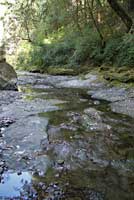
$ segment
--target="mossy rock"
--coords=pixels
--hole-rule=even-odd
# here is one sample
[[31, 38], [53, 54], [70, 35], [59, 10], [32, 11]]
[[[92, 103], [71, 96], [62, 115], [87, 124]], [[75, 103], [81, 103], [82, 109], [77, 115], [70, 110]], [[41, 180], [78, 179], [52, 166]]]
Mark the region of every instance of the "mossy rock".
[[56, 67], [50, 67], [47, 69], [47, 73], [53, 75], [76, 75], [76, 71], [73, 69], [68, 68]]
[[109, 70], [113, 67], [111, 66], [105, 65], [101, 65], [99, 68], [99, 70], [100, 72]]
[[0, 63], [0, 90], [17, 90], [17, 75], [15, 71], [12, 66], [7, 63], [3, 61], [1, 62]]
[[107, 68], [107, 71], [100, 71], [100, 72], [103, 76], [104, 79], [108, 81], [112, 82], [116, 81], [114, 82], [125, 83], [134, 83], [134, 69], [133, 69], [129, 67], [123, 66], [125, 67], [115, 67]]

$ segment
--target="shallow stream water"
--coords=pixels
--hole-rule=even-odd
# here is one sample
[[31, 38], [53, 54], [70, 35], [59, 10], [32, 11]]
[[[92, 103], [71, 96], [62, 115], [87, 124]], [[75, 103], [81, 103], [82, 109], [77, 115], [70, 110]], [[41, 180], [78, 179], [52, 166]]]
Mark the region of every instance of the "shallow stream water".
[[[21, 74], [19, 78], [19, 97], [17, 92], [13, 94], [9, 95], [10, 100], [3, 100], [0, 106], [1, 111], [0, 118], [3, 121], [1, 125], [0, 150], [0, 199], [16, 199], [58, 200], [62, 199], [71, 200], [128, 200], [134, 200], [134, 119], [125, 115], [114, 113], [110, 110], [109, 102], [92, 99], [87, 93], [87, 89], [71, 88], [58, 88], [54, 85], [57, 78], [59, 82], [65, 79], [72, 79], [67, 77], [41, 76], [30, 74]], [[9, 101], [13, 98], [12, 102]]]

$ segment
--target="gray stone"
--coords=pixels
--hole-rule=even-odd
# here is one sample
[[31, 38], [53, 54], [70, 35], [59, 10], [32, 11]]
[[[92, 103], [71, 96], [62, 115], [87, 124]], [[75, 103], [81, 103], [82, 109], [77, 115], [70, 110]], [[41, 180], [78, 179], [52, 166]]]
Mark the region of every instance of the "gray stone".
[[63, 165], [64, 164], [64, 160], [59, 160], [56, 162], [60, 165]]
[[4, 173], [3, 172], [3, 168], [1, 166], [0, 168], [0, 174]]
[[1, 62], [0, 63], [0, 90], [17, 90], [17, 75], [15, 71], [12, 66], [7, 63], [3, 61]]
[[127, 98], [128, 94], [127, 90], [124, 88], [118, 88], [114, 87], [112, 88], [102, 89], [95, 91], [89, 91], [88, 94], [92, 96], [91, 97], [94, 99], [105, 100], [112, 102], [123, 100]]
[[[15, 122], [17, 123], [12, 124], [10, 127], [9, 126], [5, 132], [7, 141], [8, 141], [9, 146], [10, 144], [14, 144], [15, 146], [19, 145], [19, 152], [24, 150], [30, 152], [28, 151], [32, 151], [35, 149], [40, 149], [40, 141], [45, 138], [47, 138], [47, 134], [46, 131], [48, 123], [48, 121], [46, 118], [42, 118], [37, 116], [25, 116], [25, 118], [20, 118], [22, 119]], [[18, 151], [17, 149], [16, 154]], [[12, 134], [12, 139], [11, 137]]]
[[80, 88], [84, 89], [95, 88], [99, 88], [103, 86], [105, 84], [101, 82], [100, 82], [97, 76], [98, 75], [91, 74], [87, 74], [89, 75], [85, 75], [83, 78], [77, 77], [79, 76], [73, 77], [73, 78], [69, 80], [70, 79], [61, 82], [56, 85], [57, 87], [66, 88]]
[[111, 103], [111, 108], [113, 112], [125, 114], [129, 116], [134, 117], [134, 99], [133, 98], [129, 98], [123, 101], [115, 102]]

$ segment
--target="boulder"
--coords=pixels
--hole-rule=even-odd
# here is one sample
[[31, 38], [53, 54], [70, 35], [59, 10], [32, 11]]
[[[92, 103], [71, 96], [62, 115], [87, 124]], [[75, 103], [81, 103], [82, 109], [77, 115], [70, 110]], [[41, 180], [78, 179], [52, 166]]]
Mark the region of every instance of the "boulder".
[[12, 66], [8, 64], [5, 60], [1, 60], [0, 63], [0, 90], [17, 90], [17, 75], [15, 71]]

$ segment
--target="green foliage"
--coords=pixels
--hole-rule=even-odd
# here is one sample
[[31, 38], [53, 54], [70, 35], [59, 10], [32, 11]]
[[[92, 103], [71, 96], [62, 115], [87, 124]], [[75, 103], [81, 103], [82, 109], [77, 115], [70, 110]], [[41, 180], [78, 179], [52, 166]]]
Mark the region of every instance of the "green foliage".
[[100, 49], [101, 43], [100, 39], [97, 33], [96, 33], [91, 30], [88, 31], [87, 31], [81, 36], [77, 37], [75, 46], [75, 50], [73, 56], [71, 58], [71, 62], [77, 64], [81, 64], [86, 62], [87, 60], [90, 61], [95, 57], [96, 57], [97, 48], [98, 49]]
[[[94, 32], [89, 31], [91, 30], [86, 30], [84, 34], [85, 35], [82, 35], [76, 32], [77, 33], [72, 33], [65, 36], [62, 33], [62, 37], [60, 37], [56, 34], [55, 33], [56, 36], [53, 35], [53, 37], [48, 39], [46, 43], [38, 45], [32, 45], [31, 49], [26, 47], [27, 51], [23, 52], [22, 50], [20, 54], [19, 54], [18, 58], [19, 65], [22, 66], [22, 64], [34, 66], [45, 69], [50, 66], [61, 66], [65, 65], [74, 66], [78, 65], [83, 64], [87, 61], [91, 61], [95, 59], [96, 59], [96, 63], [99, 59], [98, 52], [100, 51], [101, 47], [101, 42], [99, 36]], [[55, 38], [60, 38], [57, 40], [53, 39]], [[24, 57], [26, 58], [24, 64]], [[25, 49], [23, 48], [21, 47], [21, 49]], [[59, 34], [61, 34], [60, 31]]]
[[72, 42], [66, 41], [61, 41], [58, 43], [54, 43], [46, 45], [46, 51], [44, 53], [43, 59], [44, 63], [43, 65], [47, 67], [48, 66], [50, 66], [65, 65], [69, 63], [69, 59], [73, 51], [73, 47], [71, 43]]
[[[123, 24], [121, 19], [118, 17], [117, 13], [113, 11], [107, 1], [101, 1], [95, 0], [94, 2], [89, 0], [88, 1], [56, 0], [17, 0], [11, 4], [8, 10], [7, 15], [10, 20], [4, 22], [7, 26], [8, 31], [12, 37], [11, 44], [13, 40], [16, 45], [18, 43], [16, 56], [17, 58], [17, 66], [22, 69], [28, 70], [51, 71], [53, 66], [53, 71], [57, 73], [57, 66], [62, 67], [67, 65], [69, 69], [72, 68], [78, 71], [81, 65], [91, 66], [99, 66], [103, 64], [121, 66], [127, 66], [134, 67], [134, 49], [133, 45], [134, 41], [134, 36], [129, 34], [125, 34], [126, 28]], [[123, 6], [125, 1], [121, 1], [119, 5]], [[125, 6], [124, 9], [127, 11]], [[65, 73], [63, 69], [63, 73]]]
[[[66, 66], [74, 68], [77, 66], [87, 64], [92, 64], [98, 66], [102, 64], [113, 65], [123, 66], [127, 66], [134, 67], [134, 45], [133, 47], [134, 40], [134, 36], [129, 34], [125, 36], [121, 36], [117, 35], [118, 36], [111, 37], [107, 40], [105, 48], [102, 48], [100, 39], [97, 34], [93, 32], [91, 33], [86, 31], [83, 36], [77, 33], [72, 33], [65, 37], [63, 33], [61, 37], [57, 36], [55, 37], [49, 38], [46, 43], [38, 44], [21, 43], [18, 54], [18, 66], [24, 69], [35, 69], [43, 71], [48, 71], [47, 68], [51, 66]], [[53, 38], [59, 38], [57, 41]]]
[[120, 45], [122, 41], [122, 37], [120, 36], [115, 36], [111, 37], [111, 38], [107, 40], [105, 49], [104, 50], [103, 57], [102, 59], [104, 63], [109, 64], [113, 64], [115, 61], [116, 56], [118, 55], [119, 49], [119, 45]]
[[17, 49], [16, 56], [17, 67], [20, 68], [27, 69], [31, 59], [29, 55], [31, 50], [32, 50], [32, 45], [30, 43], [26, 42], [21, 42], [19, 48]]
[[132, 35], [130, 34], [126, 34], [123, 38], [122, 44], [121, 42], [118, 48], [119, 52], [118, 56], [117, 63], [119, 66], [125, 66], [134, 67], [134, 37], [133, 33]]

